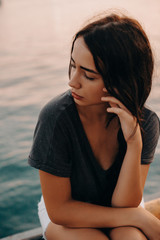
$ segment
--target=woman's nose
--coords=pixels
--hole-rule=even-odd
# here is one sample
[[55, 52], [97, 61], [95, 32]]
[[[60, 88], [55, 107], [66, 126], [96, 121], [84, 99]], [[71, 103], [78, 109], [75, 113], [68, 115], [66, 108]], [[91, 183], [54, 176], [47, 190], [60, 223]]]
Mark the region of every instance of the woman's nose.
[[68, 85], [73, 88], [77, 89], [81, 88], [80, 77], [78, 73], [74, 72], [75, 73], [71, 74]]

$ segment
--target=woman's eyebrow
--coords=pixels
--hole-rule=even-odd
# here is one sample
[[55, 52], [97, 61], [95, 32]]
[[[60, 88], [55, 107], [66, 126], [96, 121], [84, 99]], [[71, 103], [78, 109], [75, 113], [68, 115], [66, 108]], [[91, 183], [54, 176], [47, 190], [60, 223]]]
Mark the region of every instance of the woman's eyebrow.
[[[95, 74], [99, 74], [99, 73], [91, 69], [85, 68], [87, 67], [80, 66], [80, 68], [84, 70]], [[71, 55], [71, 59], [75, 64], [75, 62], [72, 56]]]

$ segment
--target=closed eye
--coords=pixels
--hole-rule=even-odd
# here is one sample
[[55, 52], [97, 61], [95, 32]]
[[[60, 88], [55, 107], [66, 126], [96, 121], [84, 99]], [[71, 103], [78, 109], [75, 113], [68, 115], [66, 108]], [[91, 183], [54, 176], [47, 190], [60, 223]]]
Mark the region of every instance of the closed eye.
[[85, 74], [87, 73], [84, 73], [85, 78], [89, 80], [94, 80], [95, 78], [94, 77], [90, 77]]
[[[89, 72], [93, 73], [92, 72], [96, 74], [98, 74], [91, 70], [88, 70], [88, 69], [81, 66], [80, 65], [80, 69], [84, 72], [84, 77], [89, 80], [93, 81], [95, 78], [96, 77], [90, 77], [87, 75], [85, 71]], [[75, 62], [71, 56], [70, 64], [70, 68], [72, 68], [76, 69], [76, 66]]]

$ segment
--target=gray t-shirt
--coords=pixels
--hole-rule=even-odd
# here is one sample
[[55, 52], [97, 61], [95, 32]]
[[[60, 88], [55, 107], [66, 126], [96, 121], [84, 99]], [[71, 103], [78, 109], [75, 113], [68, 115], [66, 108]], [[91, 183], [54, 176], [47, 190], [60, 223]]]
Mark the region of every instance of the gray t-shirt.
[[[33, 144], [28, 161], [31, 166], [57, 176], [66, 177], [70, 177], [72, 193], [72, 198], [76, 200], [88, 202], [105, 206], [110, 206], [113, 192], [116, 185], [120, 170], [126, 150], [126, 145], [121, 129], [118, 134], [119, 148], [119, 152], [113, 164], [109, 169], [105, 170], [99, 164], [94, 155], [84, 130], [74, 101], [71, 94], [70, 90], [69, 90], [50, 101], [41, 111], [35, 131]], [[152, 111], [146, 108], [143, 111], [144, 120], [143, 124], [144, 134], [143, 147], [141, 161], [142, 164], [150, 164], [153, 160], [155, 149], [158, 141], [160, 128], [159, 127], [159, 120], [156, 114]]]

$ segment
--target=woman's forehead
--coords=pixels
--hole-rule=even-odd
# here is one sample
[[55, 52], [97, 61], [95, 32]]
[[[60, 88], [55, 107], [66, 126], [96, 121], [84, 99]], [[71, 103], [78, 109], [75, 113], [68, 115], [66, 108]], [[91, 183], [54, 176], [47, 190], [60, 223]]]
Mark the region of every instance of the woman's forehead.
[[71, 57], [72, 57], [72, 58], [76, 63], [81, 65], [85, 65], [85, 67], [91, 68], [96, 71], [96, 69], [94, 61], [92, 54], [88, 48], [83, 38], [84, 37], [80, 37], [76, 39], [74, 45]]
[[90, 52], [85, 42], [83, 37], [79, 37], [75, 40], [73, 48], [74, 53], [76, 50], [80, 50], [89, 51]]

